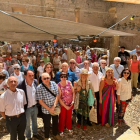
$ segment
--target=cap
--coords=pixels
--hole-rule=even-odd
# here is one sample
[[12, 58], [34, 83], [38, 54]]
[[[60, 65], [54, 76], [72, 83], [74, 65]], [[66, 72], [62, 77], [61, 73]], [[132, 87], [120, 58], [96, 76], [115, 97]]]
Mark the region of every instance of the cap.
[[126, 49], [124, 48], [126, 47], [122, 46], [119, 48], [123, 48]]

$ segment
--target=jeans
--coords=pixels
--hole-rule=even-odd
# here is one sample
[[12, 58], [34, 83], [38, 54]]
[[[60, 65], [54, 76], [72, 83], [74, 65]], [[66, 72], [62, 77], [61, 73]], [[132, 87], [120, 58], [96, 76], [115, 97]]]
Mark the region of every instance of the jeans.
[[26, 126], [26, 118], [25, 113], [23, 114], [19, 117], [15, 117], [11, 118], [7, 116], [6, 117], [6, 125], [8, 130], [10, 134], [10, 140], [17, 140], [17, 134], [18, 136], [18, 140], [25, 140], [24, 134]]
[[37, 135], [37, 118], [38, 110], [37, 106], [35, 106], [33, 107], [27, 108], [26, 113], [26, 117], [27, 123], [25, 132], [27, 139], [30, 139], [31, 137], [30, 120], [32, 121], [32, 131], [34, 135]]

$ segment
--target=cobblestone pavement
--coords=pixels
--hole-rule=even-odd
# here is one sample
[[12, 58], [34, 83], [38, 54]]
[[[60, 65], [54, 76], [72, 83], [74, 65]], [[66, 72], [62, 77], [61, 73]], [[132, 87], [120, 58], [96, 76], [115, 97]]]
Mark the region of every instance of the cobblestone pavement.
[[[115, 125], [109, 128], [105, 127], [106, 126], [97, 125], [93, 124], [93, 126], [88, 126], [86, 131], [83, 131], [82, 128], [78, 129], [77, 127], [76, 129], [76, 122], [72, 127], [73, 131], [73, 135], [71, 135], [65, 130], [64, 132], [65, 136], [61, 139], [64, 140], [114, 140], [124, 133], [126, 130], [135, 125], [139, 123], [140, 121], [140, 92], [134, 92], [133, 94], [134, 96], [131, 102], [128, 106], [126, 112], [125, 116], [125, 120], [127, 123], [128, 124], [124, 124], [120, 127], [117, 126], [117, 113], [115, 113]], [[0, 122], [0, 139], [3, 140], [9, 140], [9, 135], [7, 132], [5, 124], [5, 120], [2, 119]], [[39, 139], [43, 139], [44, 135], [42, 131], [41, 130], [43, 125], [42, 120], [43, 119], [38, 119], [38, 131], [40, 135], [43, 137]], [[52, 139], [53, 140], [52, 136], [52, 132], [50, 132], [50, 135]], [[72, 119], [75, 120], [75, 117]]]

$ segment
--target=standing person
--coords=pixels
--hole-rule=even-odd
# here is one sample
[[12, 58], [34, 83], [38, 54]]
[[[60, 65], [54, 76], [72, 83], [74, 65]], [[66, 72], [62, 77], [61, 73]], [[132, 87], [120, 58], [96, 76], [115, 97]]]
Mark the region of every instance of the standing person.
[[139, 50], [140, 46], [138, 45], [136, 45], [135, 49], [130, 52], [130, 55], [134, 55], [133, 54], [137, 55], [137, 51]]
[[84, 62], [87, 58], [87, 54], [86, 56], [85, 50], [82, 50], [82, 56], [81, 54], [82, 62]]
[[78, 50], [76, 53], [76, 61], [78, 64], [82, 63], [82, 60], [80, 56], [80, 52]]
[[86, 58], [88, 59], [83, 62], [79, 64], [76, 65], [81, 69], [84, 68], [84, 62], [87, 61], [89, 62], [89, 67], [93, 68], [92, 67], [92, 63], [91, 62], [92, 58], [89, 56]]
[[115, 101], [115, 90], [117, 90], [118, 85], [116, 79], [115, 79], [113, 74], [114, 72], [112, 68], [108, 68], [105, 73], [105, 77], [103, 78], [102, 79], [100, 85], [100, 92], [99, 90], [100, 99], [99, 103], [101, 104], [100, 112], [101, 118], [101, 124], [106, 126], [107, 127], [111, 127], [109, 126], [114, 125], [114, 117]]
[[97, 62], [97, 57], [96, 53], [95, 53], [93, 48], [90, 49], [91, 54], [91, 58], [92, 58], [91, 62], [94, 63], [92, 62]]
[[4, 73], [0, 73], [0, 96], [2, 94], [6, 91], [7, 87], [7, 82], [6, 75]]
[[57, 55], [59, 54], [57, 53], [54, 54], [53, 62], [55, 74], [58, 70], [59, 72], [59, 70], [61, 66], [61, 57]]
[[61, 81], [58, 84], [59, 96], [59, 100], [61, 107], [61, 112], [59, 116], [59, 125], [58, 129], [59, 127], [60, 136], [64, 136], [63, 132], [65, 127], [65, 123], [66, 124], [66, 128], [69, 132], [71, 134], [74, 132], [71, 130], [72, 124], [72, 113], [73, 105], [75, 97], [75, 95], [73, 87], [70, 81], [66, 80], [67, 78], [67, 73], [62, 72], [60, 75], [60, 77]]
[[92, 72], [92, 67], [91, 69], [89, 61], [85, 60], [84, 63], [84, 68], [80, 69], [82, 70], [83, 69], [87, 69], [89, 74], [93, 73]]
[[82, 71], [76, 66], [76, 62], [75, 59], [70, 59], [70, 63], [69, 61], [70, 66], [68, 70], [72, 71], [72, 73], [73, 71], [79, 80], [79, 73]]
[[50, 75], [51, 79], [51, 81], [54, 81], [55, 80], [54, 77], [55, 76], [53, 71], [53, 67], [52, 63], [48, 62], [45, 66], [44, 68], [44, 72], [46, 72]]
[[9, 76], [8, 72], [4, 69], [3, 68], [3, 63], [0, 63], [0, 73], [5, 73], [6, 75], [6, 80]]
[[22, 63], [23, 65], [21, 67], [21, 72], [23, 72], [27, 70], [31, 70], [34, 71], [33, 67], [31, 66], [33, 65], [28, 64], [29, 60], [28, 58], [24, 58], [22, 59]]
[[75, 83], [77, 84], [73, 84], [76, 86], [74, 86], [75, 92], [79, 92], [79, 106], [76, 112], [77, 112], [77, 116], [78, 120], [77, 128], [80, 128], [81, 124], [81, 120], [83, 117], [83, 130], [86, 130], [87, 128], [87, 123], [90, 127], [92, 125], [89, 120], [89, 116], [90, 106], [88, 104], [88, 99], [87, 101], [88, 96], [89, 88], [91, 89], [93, 95], [95, 100], [96, 100], [93, 88], [91, 82], [88, 82], [88, 75], [89, 77], [88, 71], [87, 69], [83, 69], [80, 74], [80, 79], [76, 82]]
[[34, 79], [34, 72], [31, 70], [28, 70], [24, 71], [24, 74], [25, 80], [24, 80], [20, 83], [18, 84], [18, 88], [24, 90], [26, 96], [27, 104], [25, 107], [26, 113], [26, 121], [27, 123], [25, 133], [28, 140], [31, 140], [31, 134], [30, 125], [30, 121], [32, 121], [32, 128], [33, 136], [34, 138], [38, 138], [37, 131], [37, 119], [38, 109], [36, 105], [37, 104], [36, 99], [36, 90], [38, 83], [36, 79]]
[[106, 60], [101, 59], [100, 61], [100, 65], [99, 70], [105, 77], [105, 71], [106, 71], [108, 67], [107, 68], [106, 63], [107, 65]]
[[118, 57], [122, 58], [121, 59], [121, 65], [125, 66], [124, 67], [124, 68], [128, 67], [127, 64], [127, 60], [129, 56], [130, 58], [130, 54], [126, 51], [125, 52], [125, 47], [123, 46], [119, 47], [122, 49], [120, 50], [122, 51], [118, 52]]
[[138, 90], [137, 85], [138, 77], [140, 70], [140, 63], [137, 59], [137, 55], [134, 54], [130, 57], [133, 59], [129, 60], [128, 65], [128, 67], [131, 71], [131, 85], [133, 89]]
[[118, 84], [117, 97], [117, 101], [119, 106], [118, 121], [118, 125], [121, 126], [121, 123], [124, 122], [125, 124], [124, 117], [126, 109], [126, 108], [131, 100], [132, 98], [131, 82], [131, 71], [127, 68], [126, 68], [122, 71], [119, 81], [118, 79]]
[[50, 60], [50, 59], [47, 55], [47, 53], [44, 53], [44, 57], [41, 59], [43, 60], [45, 64], [51, 61]]
[[[55, 140], [61, 140], [60, 136], [58, 134], [58, 115], [50, 115], [53, 114], [55, 111], [54, 110], [58, 102], [59, 95], [58, 88], [55, 82], [54, 81], [50, 81], [51, 79], [50, 75], [48, 73], [44, 73], [43, 72], [42, 77], [43, 84], [40, 84], [37, 88], [36, 95], [36, 99], [39, 100], [40, 105], [42, 106], [43, 120], [45, 132], [44, 135], [45, 135], [45, 139], [43, 140], [48, 140], [49, 138], [50, 127], [50, 123], [51, 117], [53, 122], [52, 128], [54, 137]], [[44, 87], [47, 87], [57, 96], [55, 97]]]
[[[69, 67], [67, 63], [65, 62], [61, 65], [62, 71], [63, 72], [67, 73], [68, 77], [67, 75], [67, 80], [71, 81], [73, 85], [73, 82], [78, 80], [78, 79], [75, 74], [75, 73], [67, 69], [69, 68]], [[55, 76], [55, 82], [58, 83], [60, 82], [60, 76], [59, 76], [61, 72], [57, 72]]]
[[14, 71], [13, 65], [16, 64], [17, 64], [17, 59], [13, 58], [12, 60], [11, 58], [11, 66], [8, 70], [9, 75], [11, 75]]
[[99, 64], [96, 62], [94, 62], [92, 68], [93, 71], [89, 77], [89, 79], [91, 82], [92, 86], [94, 90], [95, 95], [97, 102], [97, 121], [98, 119], [97, 123], [98, 125], [99, 121], [99, 88], [101, 79], [103, 76], [103, 75], [99, 70], [98, 72], [99, 68]]
[[22, 61], [21, 54], [19, 51], [17, 54], [17, 60], [19, 65], [21, 66], [22, 65]]
[[64, 51], [66, 53], [63, 54], [61, 59], [62, 63], [65, 62], [67, 62], [67, 48], [65, 48]]
[[2, 57], [0, 57], [0, 63], [3, 63], [3, 69], [6, 70], [7, 70], [7, 66]]
[[26, 103], [26, 99], [24, 91], [20, 89], [16, 88], [18, 83], [17, 78], [13, 76], [12, 76], [8, 78], [8, 83], [9, 87], [0, 97], [0, 112], [3, 118], [6, 119], [6, 124], [8, 132], [9, 130], [10, 136], [10, 140], [17, 140], [17, 134], [19, 140], [25, 140], [24, 134], [26, 126], [26, 118], [25, 113], [24, 106]]

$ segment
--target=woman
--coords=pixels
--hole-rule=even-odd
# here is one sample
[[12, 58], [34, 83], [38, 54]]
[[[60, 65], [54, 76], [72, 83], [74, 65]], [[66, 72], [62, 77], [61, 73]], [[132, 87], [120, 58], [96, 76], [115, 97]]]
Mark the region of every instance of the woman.
[[105, 73], [105, 77], [103, 78], [102, 79], [100, 85], [100, 92], [99, 90], [100, 99], [99, 104], [100, 102], [100, 111], [99, 111], [101, 116], [101, 120], [100, 120], [102, 125], [106, 125], [104, 126], [109, 127], [112, 125], [114, 125], [114, 116], [115, 100], [115, 90], [117, 90], [118, 84], [117, 85], [117, 81], [114, 77], [114, 72], [112, 68], [108, 68]]
[[85, 53], [85, 50], [82, 51], [82, 57], [81, 55], [82, 61], [83, 63], [85, 61], [87, 57]]
[[3, 63], [0, 63], [0, 73], [4, 73], [6, 76], [6, 80], [9, 76], [8, 72], [4, 69], [3, 68]]
[[125, 124], [124, 117], [126, 108], [129, 102], [131, 101], [132, 97], [131, 82], [131, 71], [127, 68], [126, 68], [122, 71], [119, 81], [118, 79], [118, 83], [117, 98], [117, 102], [119, 106], [118, 117], [118, 125], [121, 126], [121, 123], [124, 122]]
[[53, 62], [55, 74], [58, 70], [59, 72], [59, 70], [61, 66], [61, 57], [57, 55], [59, 54], [57, 53], [54, 54]]
[[128, 61], [128, 67], [131, 71], [131, 85], [133, 89], [137, 89], [137, 85], [138, 77], [140, 70], [140, 63], [137, 59], [137, 55], [133, 54], [131, 57], [132, 59]]
[[44, 61], [42, 60], [40, 60], [40, 65], [37, 69], [37, 79], [39, 84], [42, 83], [41, 76], [44, 70], [45, 64], [44, 66]]
[[30, 70], [34, 71], [33, 67], [31, 66], [33, 65], [28, 64], [29, 60], [28, 58], [23, 58], [22, 61], [21, 72], [25, 72], [24, 71], [29, 69]]
[[54, 78], [53, 67], [52, 63], [48, 62], [48, 64], [47, 62], [44, 68], [44, 72], [47, 72], [51, 77], [51, 81], [54, 81]]
[[17, 78], [18, 82], [19, 83], [23, 81], [24, 79], [24, 73], [22, 72], [20, 72], [20, 68], [21, 68], [19, 64], [15, 64], [13, 65], [14, 71], [10, 76], [15, 76]]
[[77, 115], [78, 121], [77, 128], [80, 128], [81, 124], [81, 119], [83, 116], [83, 130], [86, 130], [87, 128], [87, 123], [89, 123], [89, 115], [90, 107], [88, 106], [88, 102], [87, 97], [88, 99], [89, 86], [93, 94], [95, 100], [96, 100], [94, 92], [92, 85], [90, 81], [88, 81], [88, 75], [89, 77], [88, 70], [86, 69], [82, 69], [81, 73], [80, 74], [80, 79], [76, 82], [75, 83], [77, 84], [74, 84], [75, 93], [79, 92], [79, 108], [77, 110]]
[[59, 96], [59, 100], [61, 107], [61, 112], [59, 116], [59, 125], [58, 129], [59, 127], [60, 136], [64, 136], [63, 132], [65, 127], [65, 120], [66, 122], [66, 128], [70, 133], [71, 134], [74, 132], [71, 130], [72, 124], [72, 110], [75, 97], [75, 95], [73, 87], [70, 81], [67, 80], [67, 73], [62, 72], [60, 75], [60, 77], [61, 81], [58, 84]]

